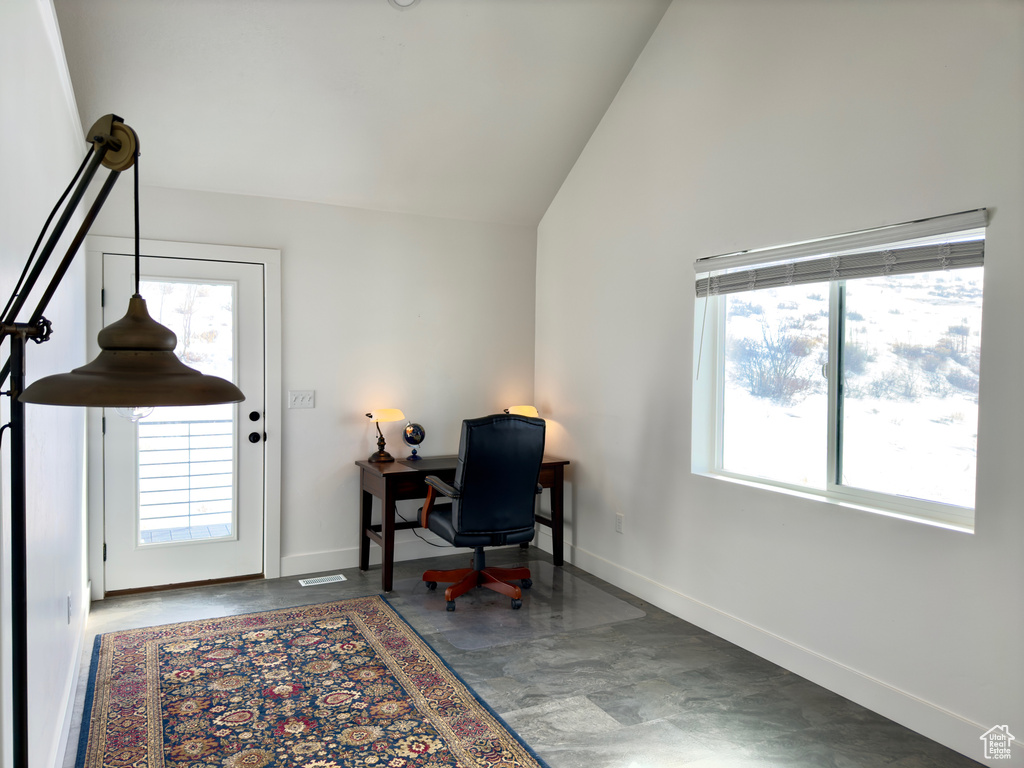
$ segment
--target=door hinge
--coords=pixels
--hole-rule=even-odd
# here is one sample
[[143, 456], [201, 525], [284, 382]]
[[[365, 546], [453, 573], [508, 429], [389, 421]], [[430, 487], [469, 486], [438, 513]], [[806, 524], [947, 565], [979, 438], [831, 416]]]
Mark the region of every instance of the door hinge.
[[101, 434], [105, 435], [106, 431], [106, 417], [104, 416], [102, 417], [101, 418]]
[[101, 308], [105, 308], [105, 289], [101, 287]]
[[103, 557], [102, 555], [103, 562], [107, 562], [107, 545], [104, 541], [103, 548]]

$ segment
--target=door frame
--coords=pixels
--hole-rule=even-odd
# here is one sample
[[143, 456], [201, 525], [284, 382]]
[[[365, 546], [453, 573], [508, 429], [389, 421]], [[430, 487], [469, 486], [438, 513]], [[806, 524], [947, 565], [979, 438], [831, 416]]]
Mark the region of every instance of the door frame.
[[[281, 467], [282, 425], [282, 360], [281, 255], [279, 250], [272, 249], [151, 240], [140, 240], [140, 253], [145, 256], [261, 264], [264, 268], [265, 375], [265, 443], [263, 561], [265, 578], [279, 578], [281, 574]], [[105, 594], [103, 550], [104, 544], [104, 500], [102, 408], [87, 408], [87, 558], [92, 600], [102, 600]], [[86, 310], [87, 360], [94, 357], [100, 352], [96, 339], [103, 322], [103, 309], [99, 299], [103, 285], [103, 253], [134, 254], [134, 238], [88, 236], [86, 240]]]

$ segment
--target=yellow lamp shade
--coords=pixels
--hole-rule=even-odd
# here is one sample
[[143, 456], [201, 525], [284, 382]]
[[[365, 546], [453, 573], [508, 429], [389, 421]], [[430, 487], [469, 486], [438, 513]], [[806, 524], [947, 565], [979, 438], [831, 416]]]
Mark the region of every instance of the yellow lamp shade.
[[371, 420], [378, 422], [388, 422], [404, 420], [406, 418], [402, 410], [394, 408], [386, 408], [372, 411], [366, 414]]
[[505, 409], [508, 414], [519, 415], [536, 418], [539, 418], [538, 410], [533, 405], [516, 405]]

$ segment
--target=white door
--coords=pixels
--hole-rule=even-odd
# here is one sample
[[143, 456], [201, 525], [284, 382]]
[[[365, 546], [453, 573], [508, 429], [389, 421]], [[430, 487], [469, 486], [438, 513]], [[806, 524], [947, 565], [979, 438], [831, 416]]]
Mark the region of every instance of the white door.
[[[262, 574], [263, 568], [264, 496], [264, 276], [261, 264], [154, 257], [142, 257], [140, 290], [152, 318], [175, 332], [178, 340], [176, 354], [188, 366], [235, 382], [247, 398], [240, 404], [158, 408], [137, 423], [104, 409], [104, 536], [106, 555], [104, 580], [105, 592]], [[103, 254], [104, 326], [121, 318], [134, 291], [134, 256]]]

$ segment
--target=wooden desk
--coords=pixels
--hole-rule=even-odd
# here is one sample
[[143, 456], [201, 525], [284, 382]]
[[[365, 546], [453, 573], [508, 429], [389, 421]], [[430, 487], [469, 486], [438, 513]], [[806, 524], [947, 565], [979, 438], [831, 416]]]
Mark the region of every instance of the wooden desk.
[[[400, 460], [384, 463], [374, 463], [364, 460], [354, 462], [360, 469], [360, 570], [368, 570], [371, 539], [382, 547], [382, 591], [391, 592], [394, 560], [394, 538], [396, 530], [419, 527], [419, 521], [396, 521], [396, 502], [400, 500], [424, 499], [426, 495], [425, 476], [434, 475], [451, 484], [453, 480], [458, 457], [457, 456], [425, 457], [417, 461]], [[554, 565], [563, 565], [563, 497], [564, 467], [569, 464], [568, 460], [545, 457], [540, 470], [539, 483], [551, 491], [551, 519], [537, 517], [537, 522], [550, 528], [552, 532]], [[371, 524], [372, 499], [375, 495], [382, 502], [382, 524]]]

